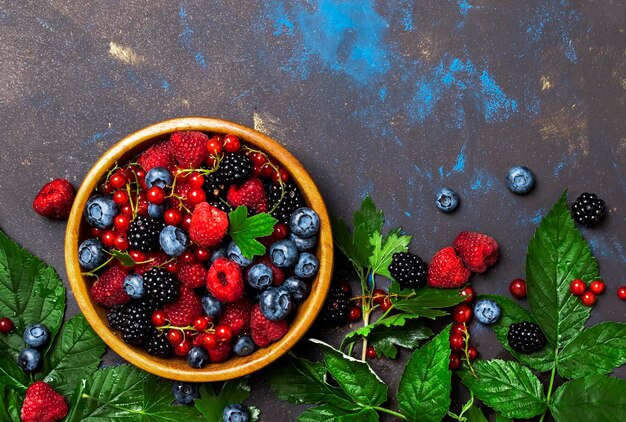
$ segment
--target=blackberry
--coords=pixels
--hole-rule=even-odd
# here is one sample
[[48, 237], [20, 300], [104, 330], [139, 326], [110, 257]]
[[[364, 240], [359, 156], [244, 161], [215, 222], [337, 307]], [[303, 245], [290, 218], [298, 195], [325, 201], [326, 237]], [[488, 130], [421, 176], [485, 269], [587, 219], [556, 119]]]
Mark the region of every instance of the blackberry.
[[110, 327], [114, 329], [120, 329], [122, 321], [121, 316], [125, 305], [117, 305], [108, 310], [106, 317]]
[[151, 312], [143, 302], [138, 301], [125, 304], [119, 316], [120, 320], [119, 328], [122, 334], [121, 337], [127, 343], [135, 345], [143, 345], [148, 339], [150, 335], [152, 326], [151, 323]]
[[507, 336], [508, 343], [512, 349], [521, 353], [528, 354], [543, 349], [546, 344], [546, 339], [538, 324], [530, 322], [511, 323]]
[[604, 201], [598, 198], [596, 194], [585, 192], [579, 196], [577, 200], [572, 205], [572, 212], [574, 220], [578, 223], [586, 227], [592, 227], [600, 224], [604, 219], [606, 215], [606, 206]]
[[127, 234], [128, 242], [130, 249], [137, 249], [145, 252], [152, 251], [156, 251], [160, 249], [159, 235], [161, 231], [165, 226], [163, 222], [152, 218], [141, 216], [137, 216], [128, 229]]
[[204, 190], [207, 202], [211, 203], [214, 201], [219, 201], [220, 196], [226, 192], [226, 186], [218, 181], [215, 173], [211, 173], [205, 177], [205, 180], [202, 188]]
[[172, 356], [174, 351], [172, 346], [170, 342], [166, 339], [165, 332], [160, 333], [156, 330], [152, 330], [148, 339], [144, 347], [150, 355], [162, 358]]
[[222, 159], [216, 172], [216, 180], [222, 184], [240, 184], [251, 177], [253, 166], [252, 160], [245, 153], [226, 153]]
[[399, 282], [402, 287], [409, 288], [415, 288], [423, 286], [426, 284], [428, 271], [428, 264], [422, 261], [420, 257], [408, 252], [403, 253], [395, 253], [392, 258], [392, 262], [389, 266], [388, 269], [393, 278]]
[[158, 307], [166, 303], [175, 301], [179, 295], [179, 283], [173, 275], [164, 269], [156, 267], [154, 267], [143, 275], [144, 288], [146, 294], [152, 302], [151, 304], [146, 303], [147, 308], [151, 305]]
[[330, 326], [339, 326], [345, 324], [348, 318], [350, 306], [349, 298], [348, 294], [339, 286], [331, 286], [322, 311], [323, 319], [324, 323]]
[[297, 209], [305, 206], [304, 199], [299, 189], [292, 181], [289, 181], [284, 185], [282, 190], [280, 184], [272, 184], [269, 189], [268, 196], [268, 201], [270, 209], [273, 209], [271, 215], [281, 223], [288, 224], [292, 213]]
[[226, 213], [230, 213], [233, 209], [231, 205], [219, 199], [217, 199], [211, 202], [210, 201], [210, 205], [221, 210]]

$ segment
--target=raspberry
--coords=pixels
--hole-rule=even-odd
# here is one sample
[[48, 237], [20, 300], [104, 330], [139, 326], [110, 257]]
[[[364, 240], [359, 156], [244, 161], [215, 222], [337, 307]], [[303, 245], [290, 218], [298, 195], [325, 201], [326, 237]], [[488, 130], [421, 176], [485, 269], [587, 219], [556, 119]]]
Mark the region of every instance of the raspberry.
[[339, 326], [345, 324], [349, 316], [350, 306], [349, 295], [341, 286], [333, 285], [330, 289], [322, 310], [323, 322], [330, 326]]
[[98, 303], [107, 307], [111, 307], [129, 302], [131, 298], [126, 292], [123, 285], [127, 272], [117, 267], [111, 267], [102, 274], [99, 279], [94, 282], [90, 288], [90, 293], [93, 299]]
[[192, 263], [183, 263], [179, 265], [176, 273], [177, 279], [181, 282], [183, 286], [193, 289], [201, 287], [205, 285], [206, 281], [207, 269], [203, 263], [197, 262]]
[[156, 330], [153, 330], [150, 335], [145, 345], [145, 349], [150, 355], [162, 358], [168, 357], [173, 355], [173, 347], [166, 337], [164, 333], [160, 333]]
[[572, 212], [574, 220], [578, 223], [586, 227], [591, 227], [599, 225], [604, 219], [606, 215], [606, 206], [604, 201], [598, 198], [596, 194], [585, 192], [578, 197], [576, 201], [572, 205]]
[[405, 253], [397, 253], [393, 254], [392, 261], [388, 268], [389, 271], [394, 278], [399, 282], [402, 287], [409, 288], [415, 288], [423, 286], [426, 284], [428, 272], [428, 264], [424, 263], [421, 258], [416, 255], [407, 252]]
[[191, 219], [189, 234], [191, 239], [201, 247], [210, 248], [219, 244], [227, 232], [229, 223], [227, 214], [205, 202], [197, 205]]
[[248, 333], [250, 332], [250, 315], [252, 307], [252, 301], [248, 298], [245, 297], [235, 302], [226, 303], [219, 320], [220, 324], [228, 324], [232, 329], [233, 334]]
[[194, 291], [185, 287], [181, 287], [179, 297], [175, 302], [169, 303], [164, 305], [164, 310], [169, 320], [176, 326], [186, 326], [191, 325], [196, 317], [202, 314], [202, 310], [201, 299], [196, 295]]
[[492, 238], [486, 235], [480, 233], [462, 231], [455, 239], [453, 245], [455, 251], [461, 258], [469, 270], [478, 273], [484, 273], [488, 267], [494, 265], [498, 258], [499, 251], [497, 242]]
[[240, 184], [249, 179], [252, 173], [253, 165], [252, 161], [246, 154], [240, 153], [226, 153], [220, 163], [216, 173], [216, 177], [219, 182], [223, 184]]
[[38, 193], [33, 202], [33, 208], [39, 215], [54, 219], [63, 220], [68, 218], [75, 195], [74, 189], [67, 179], [55, 179], [44, 185]]
[[268, 200], [261, 180], [257, 178], [251, 178], [238, 188], [236, 185], [231, 186], [229, 189], [226, 197], [229, 203], [235, 207], [241, 206], [245, 206], [254, 213], [260, 213], [267, 212], [268, 208]]
[[145, 261], [149, 261], [143, 264], [139, 264], [134, 267], [134, 272], [137, 274], [142, 275], [149, 271], [154, 267], [157, 267], [163, 264], [170, 259], [165, 253], [161, 251], [156, 251], [158, 252], [153, 252], [146, 255]]
[[132, 222], [127, 232], [128, 244], [131, 248], [146, 252], [149, 251], [156, 251], [160, 249], [159, 236], [161, 231], [165, 226], [163, 222], [149, 217], [137, 216]]
[[461, 259], [456, 254], [452, 247], [447, 247], [437, 252], [431, 260], [428, 271], [428, 286], [435, 288], [458, 288], [466, 284], [470, 276], [470, 270], [465, 267]]
[[207, 274], [207, 288], [214, 297], [223, 302], [234, 302], [241, 298], [244, 292], [244, 283], [242, 277], [241, 267], [236, 263], [226, 258], [221, 257], [216, 259], [211, 266]]
[[209, 138], [206, 134], [196, 131], [179, 131], [172, 134], [169, 141], [171, 151], [177, 163], [184, 168], [197, 168], [202, 164], [207, 154], [206, 145]]
[[232, 347], [229, 342], [223, 342], [215, 347], [215, 348], [208, 350], [209, 358], [212, 363], [218, 363], [226, 361], [229, 357], [231, 353]]
[[521, 353], [528, 354], [543, 349], [546, 344], [546, 339], [538, 324], [530, 322], [511, 323], [507, 336], [508, 342], [511, 348]]
[[172, 274], [164, 269], [155, 267], [143, 275], [143, 280], [145, 292], [153, 301], [159, 307], [165, 303], [173, 302], [179, 298], [179, 284]]
[[62, 420], [67, 414], [69, 409], [65, 399], [44, 381], [38, 381], [28, 387], [21, 410], [21, 420], [24, 422], [53, 422]]
[[161, 142], [152, 146], [140, 154], [137, 160], [138, 164], [147, 172], [156, 167], [162, 167], [171, 170], [174, 168], [174, 159], [171, 152], [169, 144], [165, 142]]
[[251, 314], [251, 333], [254, 343], [258, 346], [265, 347], [274, 342], [279, 340], [287, 333], [289, 328], [286, 320], [272, 321], [266, 318], [262, 313], [258, 304], [253, 307]]
[[280, 184], [272, 184], [269, 190], [268, 196], [269, 206], [274, 211], [270, 214], [281, 223], [288, 224], [292, 213], [297, 209], [305, 206], [304, 199], [298, 187], [291, 181], [284, 184], [282, 190]]

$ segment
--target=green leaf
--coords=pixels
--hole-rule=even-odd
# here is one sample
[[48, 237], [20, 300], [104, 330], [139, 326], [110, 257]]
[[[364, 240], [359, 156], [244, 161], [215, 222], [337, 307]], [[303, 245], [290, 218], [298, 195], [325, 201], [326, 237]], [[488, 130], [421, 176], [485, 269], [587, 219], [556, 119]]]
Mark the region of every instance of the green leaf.
[[353, 223], [355, 228], [360, 227], [371, 237], [375, 232], [381, 232], [384, 221], [384, 215], [382, 211], [377, 209], [375, 204], [369, 196], [366, 196], [362, 202], [359, 210], [354, 213]]
[[373, 248], [372, 254], [369, 258], [369, 265], [372, 269], [372, 273], [381, 275], [390, 279], [392, 279], [392, 277], [388, 270], [388, 267], [392, 261], [393, 254], [401, 252], [405, 252], [408, 250], [408, 246], [411, 240], [411, 236], [401, 235], [399, 229], [390, 232], [383, 238], [380, 232], [376, 232], [372, 234], [369, 240]]
[[53, 338], [62, 323], [65, 306], [65, 290], [61, 281], [53, 269], [19, 246], [0, 231], [0, 315], [9, 316], [15, 324], [14, 334], [0, 336], [0, 348], [5, 348], [11, 358], [16, 359], [19, 351], [23, 346], [21, 339], [16, 333], [21, 333], [27, 325], [39, 322], [44, 324], [49, 330]]
[[514, 422], [512, 418], [505, 417], [498, 413], [496, 413], [496, 417], [495, 422]]
[[250, 416], [250, 421], [252, 422], [256, 422], [260, 420], [260, 417], [261, 413], [260, 409], [254, 406], [247, 406]]
[[123, 266], [130, 267], [134, 266], [136, 263], [134, 260], [127, 251], [121, 251], [116, 249], [112, 249], [110, 253], [113, 257], [117, 259]]
[[384, 326], [378, 326], [368, 335], [368, 339], [376, 351], [379, 356], [384, 356], [394, 359], [397, 355], [397, 346], [409, 349], [413, 349], [419, 346], [420, 342], [428, 338], [433, 335], [432, 330], [426, 326], [420, 321], [413, 319], [407, 321], [404, 325], [388, 327]]
[[348, 345], [364, 337], [368, 337], [373, 330], [378, 327], [395, 327], [404, 326], [407, 320], [419, 318], [416, 316], [402, 313], [393, 315], [379, 319], [373, 323], [364, 326], [359, 328], [358, 329], [347, 334], [344, 339], [340, 348], [342, 351]]
[[531, 418], [544, 412], [547, 407], [542, 385], [538, 378], [527, 368], [513, 361], [505, 361], [498, 359], [492, 360], [476, 360], [473, 365], [478, 377], [474, 377], [468, 370], [456, 371], [462, 381], [473, 393], [479, 399], [488, 406], [499, 412], [505, 417], [518, 418]]
[[317, 339], [311, 339], [312, 342], [320, 346], [324, 352], [324, 358], [326, 365], [328, 371], [346, 393], [362, 406], [375, 406], [379, 405], [387, 400], [387, 387], [384, 383], [373, 371], [367, 363], [355, 359], [342, 353], [331, 346]]
[[213, 384], [202, 384], [200, 388], [200, 398], [194, 401], [194, 405], [202, 414], [207, 421], [212, 422], [222, 422], [222, 416], [223, 410], [227, 405], [235, 403], [242, 404], [244, 400], [248, 398], [250, 394], [250, 388], [247, 383], [247, 379], [229, 380], [223, 386], [219, 394], [216, 394]]
[[590, 375], [602, 375], [610, 373], [613, 369], [626, 363], [626, 323], [604, 322], [583, 331], [568, 344], [560, 353], [557, 369], [561, 376], [567, 378], [580, 378]]
[[62, 395], [66, 396], [71, 394], [79, 380], [87, 378], [99, 367], [101, 357], [104, 353], [106, 348], [104, 343], [95, 333], [82, 314], [77, 314], [63, 325], [46, 359], [44, 370], [45, 376], [44, 380]]
[[260, 213], [248, 218], [246, 206], [240, 206], [229, 213], [229, 233], [232, 239], [240, 249], [243, 256], [247, 258], [251, 259], [255, 256], [262, 256], [265, 252], [265, 247], [256, 239], [262, 237], [268, 236], [272, 234], [274, 225], [276, 224], [277, 220], [267, 213]]
[[467, 422], [489, 422], [488, 420], [481, 409], [475, 406], [472, 406], [467, 412], [465, 415], [467, 418]]
[[592, 309], [583, 305], [579, 299], [570, 293], [569, 284], [574, 278], [590, 281], [598, 278], [598, 266], [588, 245], [577, 228], [568, 210], [565, 192], [539, 226], [529, 244], [526, 265], [526, 280], [528, 288], [528, 301], [531, 312], [550, 343], [556, 348], [562, 348], [581, 331]]
[[8, 422], [21, 422], [20, 414], [20, 410], [22, 406], [23, 399], [18, 392], [1, 383], [0, 384], [0, 420]]
[[436, 308], [447, 308], [455, 305], [463, 301], [464, 297], [460, 295], [458, 290], [454, 289], [438, 289], [432, 288], [406, 289], [402, 290], [397, 282], [393, 282], [389, 288], [390, 299], [394, 307], [399, 310], [412, 315], [427, 317], [433, 319], [437, 317], [447, 315], [447, 313]]
[[361, 272], [367, 263], [359, 260], [361, 254], [355, 250], [358, 247], [353, 244], [353, 236], [345, 222], [339, 218], [331, 215], [331, 223], [333, 231], [333, 236], [335, 244], [352, 264], [356, 271]]
[[623, 421], [626, 414], [626, 381], [600, 375], [594, 375], [588, 377], [567, 382], [558, 388], [550, 405], [550, 410], [554, 418], [558, 422], [582, 421], [589, 422]]
[[516, 358], [521, 362], [535, 369], [540, 372], [545, 372], [549, 371], [553, 368], [555, 357], [554, 348], [551, 344], [547, 344], [545, 348], [539, 351], [528, 354], [520, 353], [514, 350], [509, 346], [507, 338], [508, 331], [511, 324], [526, 321], [535, 322], [531, 314], [525, 309], [512, 300], [498, 295], [481, 295], [477, 299], [490, 299], [498, 303], [502, 311], [500, 319], [495, 323], [490, 326], [499, 341], [503, 346], [507, 350]]
[[450, 406], [451, 372], [448, 368], [450, 356], [449, 337], [451, 331], [449, 326], [418, 350], [413, 353], [406, 366], [399, 385], [397, 397], [400, 412], [411, 421], [428, 421], [438, 422], [445, 416]]
[[328, 405], [323, 405], [317, 407], [311, 408], [300, 415], [297, 420], [300, 422], [362, 422], [374, 422], [379, 420], [378, 415], [373, 409], [369, 408], [359, 410], [354, 412], [350, 412], [345, 410], [332, 407]]
[[10, 354], [8, 350], [0, 348], [0, 385], [23, 392], [27, 389], [30, 384], [30, 381], [23, 370], [17, 365], [17, 361]]

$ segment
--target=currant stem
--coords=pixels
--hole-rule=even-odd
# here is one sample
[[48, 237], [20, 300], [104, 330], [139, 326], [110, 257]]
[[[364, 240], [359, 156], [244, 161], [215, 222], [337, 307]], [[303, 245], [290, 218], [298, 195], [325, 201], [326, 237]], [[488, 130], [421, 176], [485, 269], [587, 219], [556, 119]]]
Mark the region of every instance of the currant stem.
[[389, 409], [378, 406], [374, 406], [373, 409], [378, 411], [392, 415], [400, 419], [405, 420], [409, 420], [406, 416], [402, 414]]

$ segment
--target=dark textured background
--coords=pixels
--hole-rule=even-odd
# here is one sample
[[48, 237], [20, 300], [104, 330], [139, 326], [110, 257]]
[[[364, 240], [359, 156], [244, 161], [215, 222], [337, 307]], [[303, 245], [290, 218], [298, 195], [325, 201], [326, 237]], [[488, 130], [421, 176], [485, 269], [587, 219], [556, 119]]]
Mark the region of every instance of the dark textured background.
[[[601, 228], [583, 231], [600, 263], [608, 288], [593, 311], [590, 324], [606, 319], [626, 321], [625, 306], [614, 293], [624, 280], [626, 130], [624, 123], [626, 89], [624, 21], [626, 3], [618, 1], [417, 1], [327, 0], [292, 2], [275, 0], [247, 2], [219, 1], [110, 0], [106, 1], [1, 1], [0, 11], [0, 226], [13, 238], [52, 265], [65, 277], [63, 258], [64, 224], [42, 219], [31, 210], [31, 201], [43, 182], [65, 176], [77, 186], [98, 156], [124, 135], [162, 119], [188, 115], [207, 115], [229, 119], [257, 128], [283, 143], [311, 171], [333, 213], [347, 219], [367, 193], [385, 210], [389, 225], [400, 225], [415, 236], [411, 250], [428, 259], [463, 229], [484, 231], [500, 241], [503, 258], [486, 276], [473, 277], [476, 291], [507, 294], [508, 281], [523, 276], [526, 245], [540, 219], [566, 187], [574, 195], [594, 190], [609, 204], [610, 216]], [[299, 408], [276, 400], [261, 379], [255, 376], [252, 402], [262, 408], [264, 420], [293, 420]], [[531, 167], [539, 179], [536, 189], [526, 198], [510, 194], [502, 183], [508, 167], [519, 163]], [[438, 212], [433, 203], [434, 192], [446, 185], [460, 192], [463, 206], [451, 216]], [[491, 333], [472, 327], [476, 346], [485, 358], [502, 354]], [[384, 360], [373, 363], [385, 379], [396, 386], [406, 354], [397, 362]], [[339, 335], [323, 331], [317, 334], [337, 345]], [[69, 316], [77, 310], [69, 291]], [[624, 367], [616, 375], [625, 377]]]

